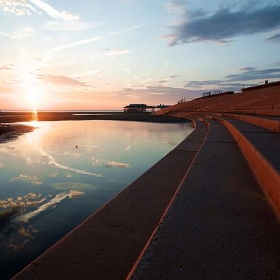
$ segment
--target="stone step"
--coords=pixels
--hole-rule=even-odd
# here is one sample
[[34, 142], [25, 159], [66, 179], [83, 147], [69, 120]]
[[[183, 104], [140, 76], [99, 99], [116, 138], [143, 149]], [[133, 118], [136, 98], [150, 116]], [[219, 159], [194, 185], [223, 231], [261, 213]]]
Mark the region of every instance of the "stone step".
[[280, 140], [280, 134], [243, 121], [226, 117], [215, 117], [215, 119], [223, 123], [235, 139], [257, 178], [261, 184], [270, 202], [279, 218], [280, 216]]
[[243, 121], [266, 129], [275, 132], [280, 132], [280, 117], [272, 116], [263, 116], [249, 115], [239, 114], [221, 113], [217, 113], [213, 115], [227, 117]]
[[237, 143], [230, 133], [221, 123], [210, 119], [207, 138], [172, 204], [163, 218], [158, 230], [151, 239], [127, 279], [234, 279], [280, 279], [280, 227], [276, 216], [261, 187], [244, 157]]

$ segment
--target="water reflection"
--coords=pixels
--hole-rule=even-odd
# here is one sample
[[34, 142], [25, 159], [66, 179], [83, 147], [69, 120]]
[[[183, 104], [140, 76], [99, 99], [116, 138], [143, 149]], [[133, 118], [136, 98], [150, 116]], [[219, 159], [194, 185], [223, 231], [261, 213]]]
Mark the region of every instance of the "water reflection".
[[187, 125], [107, 121], [64, 121], [62, 122], [46, 122], [32, 123], [38, 127], [34, 132], [23, 135], [18, 140], [0, 145], [0, 175], [1, 179], [0, 188], [0, 269], [2, 278], [8, 278], [49, 247], [135, 179], [172, 149], [191, 132], [192, 128]]

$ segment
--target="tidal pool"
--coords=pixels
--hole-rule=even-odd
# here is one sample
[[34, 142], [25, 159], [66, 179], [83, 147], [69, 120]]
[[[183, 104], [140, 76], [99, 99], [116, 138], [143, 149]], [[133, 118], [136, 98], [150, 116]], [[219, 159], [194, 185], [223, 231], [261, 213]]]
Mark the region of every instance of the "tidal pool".
[[42, 122], [38, 123], [38, 128], [33, 132], [25, 134], [13, 141], [0, 144], [0, 274], [0, 279], [8, 279], [47, 249], [133, 181], [175, 147], [194, 130], [189, 123], [171, 124], [136, 122], [106, 121], [98, 121], [76, 121]]

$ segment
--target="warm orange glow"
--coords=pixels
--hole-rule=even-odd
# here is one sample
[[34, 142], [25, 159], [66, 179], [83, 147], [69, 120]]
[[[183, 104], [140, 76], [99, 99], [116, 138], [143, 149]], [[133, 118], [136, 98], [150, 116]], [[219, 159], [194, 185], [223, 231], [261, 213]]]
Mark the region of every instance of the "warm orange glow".
[[37, 107], [37, 106], [40, 101], [40, 96], [36, 91], [35, 93], [34, 89], [29, 89], [29, 93], [28, 91], [26, 95], [26, 99], [33, 107]]
[[41, 101], [41, 97], [39, 93], [37, 92], [32, 88], [30, 88], [28, 92], [26, 94], [26, 99], [31, 105], [32, 106], [33, 118], [34, 121], [38, 121], [37, 112], [37, 107], [40, 101]]

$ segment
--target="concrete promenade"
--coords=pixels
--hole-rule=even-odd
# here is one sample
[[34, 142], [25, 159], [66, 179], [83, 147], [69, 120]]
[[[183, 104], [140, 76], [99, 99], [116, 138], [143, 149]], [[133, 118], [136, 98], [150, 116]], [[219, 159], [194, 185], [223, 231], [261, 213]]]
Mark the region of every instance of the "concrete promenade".
[[[196, 128], [193, 133], [165, 157], [73, 231], [12, 279], [223, 279], [280, 279], [280, 227], [269, 197], [250, 167], [239, 147], [239, 143], [219, 121], [208, 119], [202, 121], [196, 119]], [[280, 166], [280, 157], [272, 156], [279, 148], [279, 134], [271, 134], [274, 139], [273, 146], [266, 145], [262, 152], [273, 157], [273, 165]], [[266, 142], [269, 131], [256, 132], [261, 138], [257, 137], [260, 147], [262, 142]], [[240, 124], [243, 130], [249, 129]]]
[[[280, 228], [277, 219], [260, 186], [244, 158], [236, 142], [227, 130], [218, 122], [210, 121], [210, 129], [206, 141], [176, 197], [159, 229], [153, 237], [148, 248], [132, 273], [132, 279], [280, 279]], [[262, 139], [267, 133], [258, 128], [249, 126], [252, 138], [252, 133], [259, 133], [262, 137], [254, 138], [261, 146]], [[273, 151], [273, 146], [266, 145], [267, 152]], [[245, 129], [246, 123], [238, 123]]]

